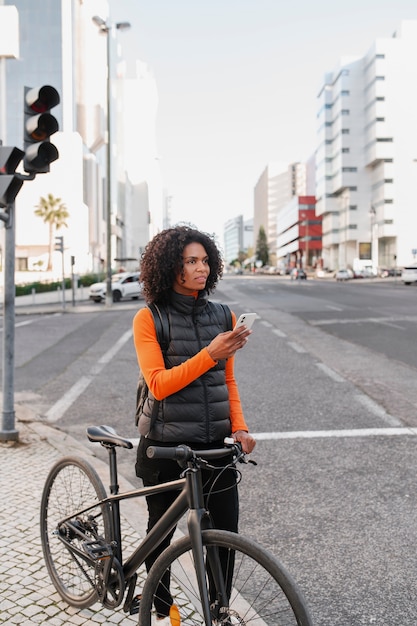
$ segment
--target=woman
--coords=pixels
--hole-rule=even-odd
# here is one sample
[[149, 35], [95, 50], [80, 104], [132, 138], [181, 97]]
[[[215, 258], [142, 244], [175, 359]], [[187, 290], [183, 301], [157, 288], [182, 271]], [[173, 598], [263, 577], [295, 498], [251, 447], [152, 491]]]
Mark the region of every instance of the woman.
[[[136, 467], [136, 476], [141, 477], [146, 487], [179, 478], [181, 469], [175, 461], [148, 459], [145, 451], [149, 445], [172, 445], [184, 444], [201, 448], [222, 447], [225, 436], [231, 436], [242, 445], [243, 451], [250, 454], [256, 443], [249, 433], [243, 414], [234, 373], [234, 354], [246, 344], [250, 331], [244, 326], [233, 331], [229, 328], [222, 306], [208, 300], [208, 296], [215, 288], [222, 275], [223, 264], [214, 240], [208, 235], [188, 226], [177, 226], [160, 232], [147, 246], [141, 260], [141, 280], [146, 301], [164, 308], [168, 312], [170, 341], [164, 358], [157, 336], [151, 311], [146, 307], [138, 311], [133, 322], [134, 340], [139, 366], [149, 388], [149, 398], [139, 418], [140, 439]], [[216, 488], [210, 498], [210, 513], [216, 527], [238, 532], [238, 497], [234, 473], [224, 472], [220, 474], [204, 476], [208, 486], [216, 479]], [[149, 517], [148, 532], [171, 504], [176, 494], [168, 493], [147, 497]], [[169, 614], [172, 598], [165, 594], [156, 608], [160, 626], [170, 623], [169, 618], [162, 619]], [[148, 569], [171, 540], [171, 534], [146, 563]], [[156, 419], [151, 415], [155, 398], [159, 403]], [[232, 329], [237, 318], [232, 312]]]

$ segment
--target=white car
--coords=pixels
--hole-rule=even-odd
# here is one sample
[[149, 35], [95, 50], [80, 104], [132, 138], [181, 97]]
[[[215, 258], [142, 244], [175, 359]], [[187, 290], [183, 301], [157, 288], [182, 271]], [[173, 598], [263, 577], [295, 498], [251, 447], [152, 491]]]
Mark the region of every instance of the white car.
[[335, 275], [336, 281], [345, 281], [349, 280], [353, 277], [353, 273], [348, 269], [339, 269], [336, 273]]
[[417, 282], [417, 265], [412, 265], [414, 266], [410, 266], [404, 267], [404, 268], [402, 272], [401, 278], [405, 285], [410, 285]]
[[[142, 285], [140, 281], [140, 272], [122, 272], [124, 273], [113, 274], [111, 283], [112, 291], [112, 298], [113, 302], [119, 302], [121, 299], [126, 298], [138, 299], [142, 294]], [[89, 299], [98, 302], [105, 300], [107, 287], [106, 282], [101, 282], [92, 284], [89, 291]]]

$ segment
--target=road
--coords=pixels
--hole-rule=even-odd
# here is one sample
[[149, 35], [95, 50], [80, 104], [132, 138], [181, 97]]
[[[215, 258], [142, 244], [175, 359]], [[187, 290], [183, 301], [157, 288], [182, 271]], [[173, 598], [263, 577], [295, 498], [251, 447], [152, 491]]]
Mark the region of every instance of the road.
[[[320, 281], [293, 282], [273, 276], [226, 276], [213, 298], [229, 303], [236, 313], [255, 311], [259, 316], [247, 347], [237, 355], [236, 370], [246, 418], [258, 441], [253, 457], [259, 465], [242, 467], [241, 502], [241, 531], [269, 547], [286, 565], [304, 590], [317, 626], [355, 626], [365, 624], [389, 626], [417, 625], [417, 608], [413, 594], [417, 579], [417, 561], [411, 548], [417, 540], [417, 516], [415, 480], [417, 473], [417, 396], [416, 313], [417, 289], [404, 287], [399, 283], [354, 281], [344, 284]], [[28, 401], [42, 419], [84, 441], [88, 424], [111, 424], [127, 437], [136, 437], [133, 415], [137, 368], [131, 336], [131, 321], [140, 302], [115, 305], [110, 312], [102, 306], [86, 307], [86, 313], [43, 315], [35, 313], [16, 317], [16, 401]], [[121, 473], [134, 483], [134, 452], [122, 450], [119, 455]], [[97, 456], [105, 458], [105, 451], [98, 447]]]

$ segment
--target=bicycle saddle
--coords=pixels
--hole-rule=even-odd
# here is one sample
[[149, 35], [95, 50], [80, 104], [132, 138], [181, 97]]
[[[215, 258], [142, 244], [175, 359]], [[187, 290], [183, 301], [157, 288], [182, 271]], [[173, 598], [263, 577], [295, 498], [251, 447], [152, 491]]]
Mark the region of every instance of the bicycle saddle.
[[104, 425], [99, 426], [93, 426], [87, 428], [87, 433], [88, 439], [92, 442], [98, 442], [104, 445], [111, 445], [118, 446], [129, 449], [133, 448], [133, 445], [131, 441], [118, 435], [113, 427]]

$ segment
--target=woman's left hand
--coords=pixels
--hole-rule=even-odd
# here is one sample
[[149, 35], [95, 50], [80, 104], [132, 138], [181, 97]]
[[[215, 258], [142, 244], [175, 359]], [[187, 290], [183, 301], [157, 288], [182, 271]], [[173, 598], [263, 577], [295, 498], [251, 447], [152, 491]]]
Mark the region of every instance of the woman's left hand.
[[240, 430], [233, 433], [232, 434], [233, 439], [241, 444], [243, 452], [247, 454], [251, 453], [254, 448], [256, 444], [255, 440], [247, 431]]

